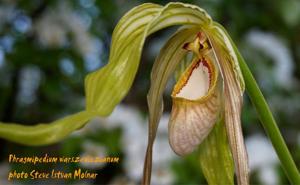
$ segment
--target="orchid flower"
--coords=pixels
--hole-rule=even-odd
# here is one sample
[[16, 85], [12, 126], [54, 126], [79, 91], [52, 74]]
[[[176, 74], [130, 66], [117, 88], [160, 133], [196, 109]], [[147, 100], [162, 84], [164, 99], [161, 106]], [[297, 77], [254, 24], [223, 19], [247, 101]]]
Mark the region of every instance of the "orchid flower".
[[[230, 142], [231, 151], [235, 160], [236, 169], [238, 176], [238, 184], [248, 184], [248, 162], [246, 150], [244, 144], [240, 122], [240, 117], [242, 100], [242, 96], [244, 89], [243, 79], [239, 71], [235, 75], [235, 71], [240, 69], [236, 60], [225, 52], [222, 53], [212, 46], [218, 45], [222, 46], [223, 42], [217, 42], [213, 45], [209, 40], [214, 40], [205, 36], [203, 32], [199, 32], [195, 40], [190, 43], [186, 43], [183, 48], [195, 52], [195, 58], [181, 76], [174, 88], [172, 94], [173, 104], [169, 126], [169, 139], [171, 146], [176, 153], [180, 155], [185, 155], [190, 153], [196, 149], [209, 134], [220, 116], [225, 113], [225, 120], [228, 138]], [[209, 159], [200, 159], [204, 161]]]
[[178, 65], [183, 63], [184, 58], [189, 52], [193, 52], [193, 58], [180, 76], [171, 95], [173, 104], [169, 125], [169, 140], [172, 148], [178, 155], [186, 155], [199, 149], [199, 160], [205, 176], [209, 184], [233, 184], [233, 173], [232, 158], [233, 158], [238, 184], [245, 185], [249, 183], [248, 161], [243, 139], [241, 123], [241, 113], [244, 89], [247, 88], [248, 93], [254, 104], [277, 153], [288, 176], [293, 183], [300, 184], [300, 176], [266, 103], [246, 64], [225, 29], [211, 18], [204, 10], [194, 5], [179, 3], [170, 3], [164, 6], [150, 3], [145, 3], [132, 9], [122, 17], [113, 32], [109, 62], [106, 66], [88, 75], [85, 80], [86, 104], [86, 110], [66, 117], [49, 124], [39, 124], [35, 126], [25, 126], [17, 124], [10, 124], [0, 123], [0, 137], [19, 143], [27, 145], [43, 145], [58, 142], [75, 130], [79, 129], [95, 116], [108, 116], [117, 104], [125, 97], [133, 83], [139, 64], [143, 47], [146, 37], [155, 32], [170, 26], [182, 25], [174, 35], [169, 39], [161, 50], [153, 66], [151, 77], [151, 84], [148, 95], [149, 119], [149, 126], [148, 145], [145, 158], [143, 184], [150, 184], [152, 160], [152, 150], [159, 122], [163, 109], [163, 93], [167, 83], [174, 73], [178, 73]]

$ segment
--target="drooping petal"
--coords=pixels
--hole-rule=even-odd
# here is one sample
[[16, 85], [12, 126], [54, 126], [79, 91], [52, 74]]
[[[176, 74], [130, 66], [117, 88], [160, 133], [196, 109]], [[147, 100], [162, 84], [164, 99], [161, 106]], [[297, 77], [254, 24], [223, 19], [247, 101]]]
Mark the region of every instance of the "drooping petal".
[[125, 96], [128, 92], [132, 84], [138, 68], [144, 43], [147, 36], [157, 31], [170, 26], [179, 25], [191, 25], [196, 26], [211, 25], [212, 21], [209, 15], [202, 9], [196, 6], [182, 3], [173, 2], [164, 6], [156, 5], [158, 4], [147, 3], [137, 6], [124, 15], [120, 20], [114, 31], [112, 38], [112, 44], [110, 53], [109, 62], [106, 66], [88, 75], [85, 80], [86, 100], [86, 110], [97, 113], [100, 116], [106, 116], [110, 114], [114, 108]]
[[240, 73], [238, 65], [237, 57], [236, 57], [230, 42], [226, 35], [222, 33], [220, 29], [216, 28], [213, 30], [206, 30], [205, 32], [209, 39], [211, 44], [220, 68], [224, 82], [224, 92], [225, 98], [224, 102], [225, 106], [225, 121], [227, 132], [228, 139], [230, 144], [232, 154], [233, 154], [235, 165], [235, 169], [237, 174], [238, 184], [243, 185], [249, 184], [249, 174], [248, 159], [243, 137], [241, 125], [241, 112], [243, 100], [243, 94], [244, 88], [243, 79], [241, 75], [238, 79], [237, 76]]
[[4, 123], [0, 122], [0, 137], [5, 139], [9, 139], [11, 141], [25, 145], [34, 146], [46, 145], [55, 143], [61, 140], [67, 136], [75, 130], [83, 127], [91, 118], [95, 116], [89, 112], [85, 111], [79, 112], [57, 120], [53, 122], [49, 123], [41, 123], [31, 126], [15, 124], [16, 123]]
[[191, 41], [196, 33], [197, 33], [198, 29], [194, 27], [193, 28], [187, 27], [182, 29], [181, 29], [172, 36], [167, 42], [161, 50], [153, 66], [151, 74], [151, 84], [147, 98], [148, 102], [149, 112], [149, 128], [148, 143], [145, 160], [144, 169], [143, 179], [142, 184], [150, 184], [151, 173], [152, 163], [152, 151], [153, 145], [157, 130], [160, 117], [163, 110], [163, 93], [165, 89], [167, 82], [170, 78], [175, 70], [179, 62], [180, 62], [187, 52], [186, 50], [182, 49], [182, 45], [187, 42]]
[[175, 86], [172, 94], [173, 104], [169, 124], [169, 138], [170, 144], [175, 153], [179, 155], [185, 155], [190, 153], [196, 149], [197, 147], [210, 132], [217, 120], [221, 107], [221, 86], [218, 86], [218, 72], [216, 66], [207, 58], [199, 59], [197, 56], [192, 63], [182, 75]]

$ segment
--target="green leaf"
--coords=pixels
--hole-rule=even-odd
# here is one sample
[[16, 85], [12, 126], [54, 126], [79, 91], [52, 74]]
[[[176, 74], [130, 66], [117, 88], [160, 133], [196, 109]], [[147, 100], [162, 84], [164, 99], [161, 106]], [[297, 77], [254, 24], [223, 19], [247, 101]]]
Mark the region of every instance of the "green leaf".
[[199, 147], [199, 159], [202, 170], [205, 177], [209, 185], [217, 185], [221, 183], [227, 185], [234, 184], [234, 165], [227, 138], [226, 131], [223, 118], [219, 121], [218, 121], [209, 135], [203, 142]]

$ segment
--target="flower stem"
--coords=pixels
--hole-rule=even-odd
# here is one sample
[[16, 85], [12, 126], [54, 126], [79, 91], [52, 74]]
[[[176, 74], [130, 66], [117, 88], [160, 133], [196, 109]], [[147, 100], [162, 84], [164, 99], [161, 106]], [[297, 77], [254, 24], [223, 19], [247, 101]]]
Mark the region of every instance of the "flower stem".
[[281, 162], [281, 164], [285, 172], [291, 183], [295, 184], [300, 184], [300, 176], [298, 170], [286, 145], [278, 127], [265, 99], [258, 86], [251, 72], [246, 63], [241, 55], [237, 51], [238, 55], [240, 67], [245, 81], [247, 93], [256, 109], [259, 116], [261, 122], [266, 132], [269, 137], [276, 152]]

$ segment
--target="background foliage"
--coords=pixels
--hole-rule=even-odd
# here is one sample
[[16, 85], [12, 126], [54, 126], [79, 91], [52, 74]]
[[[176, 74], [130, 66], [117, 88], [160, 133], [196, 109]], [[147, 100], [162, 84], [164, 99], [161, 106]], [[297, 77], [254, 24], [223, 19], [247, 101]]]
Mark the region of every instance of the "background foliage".
[[[120, 0], [104, 1], [87, 0], [61, 1], [56, 0], [12, 1], [2, 0], [0, 4], [0, 120], [4, 122], [17, 122], [30, 125], [39, 122], [47, 122], [84, 109], [84, 78], [86, 74], [106, 64], [108, 57], [111, 37], [113, 29], [120, 17], [131, 8], [146, 1], [137, 0], [129, 1]], [[226, 28], [238, 46], [256, 77], [280, 127], [282, 133], [297, 164], [300, 164], [300, 82], [300, 3], [295, 0], [278, 1], [240, 0], [198, 0], [180, 1], [195, 4], [207, 10], [212, 17]], [[12, 169], [21, 170], [25, 166], [7, 164], [7, 156], [11, 153], [26, 156], [45, 154], [70, 156], [74, 155], [121, 156], [121, 164], [103, 164], [98, 166], [79, 164], [83, 168], [90, 169], [101, 174], [95, 181], [86, 181], [85, 184], [138, 184], [140, 180], [146, 143], [146, 122], [147, 112], [146, 95], [149, 88], [149, 76], [154, 59], [163, 43], [176, 28], [171, 28], [152, 35], [147, 41], [137, 77], [129, 94], [109, 118], [97, 118], [81, 130], [73, 134], [61, 143], [42, 147], [25, 147], [0, 139], [1, 150], [0, 157], [0, 184], [7, 184], [7, 172]], [[266, 138], [253, 108], [245, 95], [245, 105], [243, 111], [243, 128], [250, 159], [251, 175], [251, 183], [260, 184], [287, 184], [287, 180], [269, 143]], [[166, 92], [166, 108], [156, 143], [154, 154], [153, 184], [194, 184], [205, 183], [197, 156], [191, 155], [183, 159], [176, 157], [168, 146], [166, 126], [171, 103], [169, 97], [172, 87], [172, 82]], [[156, 0], [151, 2], [165, 4], [169, 1]], [[77, 165], [67, 165], [68, 170], [75, 169]], [[40, 165], [41, 170], [50, 168]], [[17, 181], [21, 184], [30, 183], [25, 181]]]

